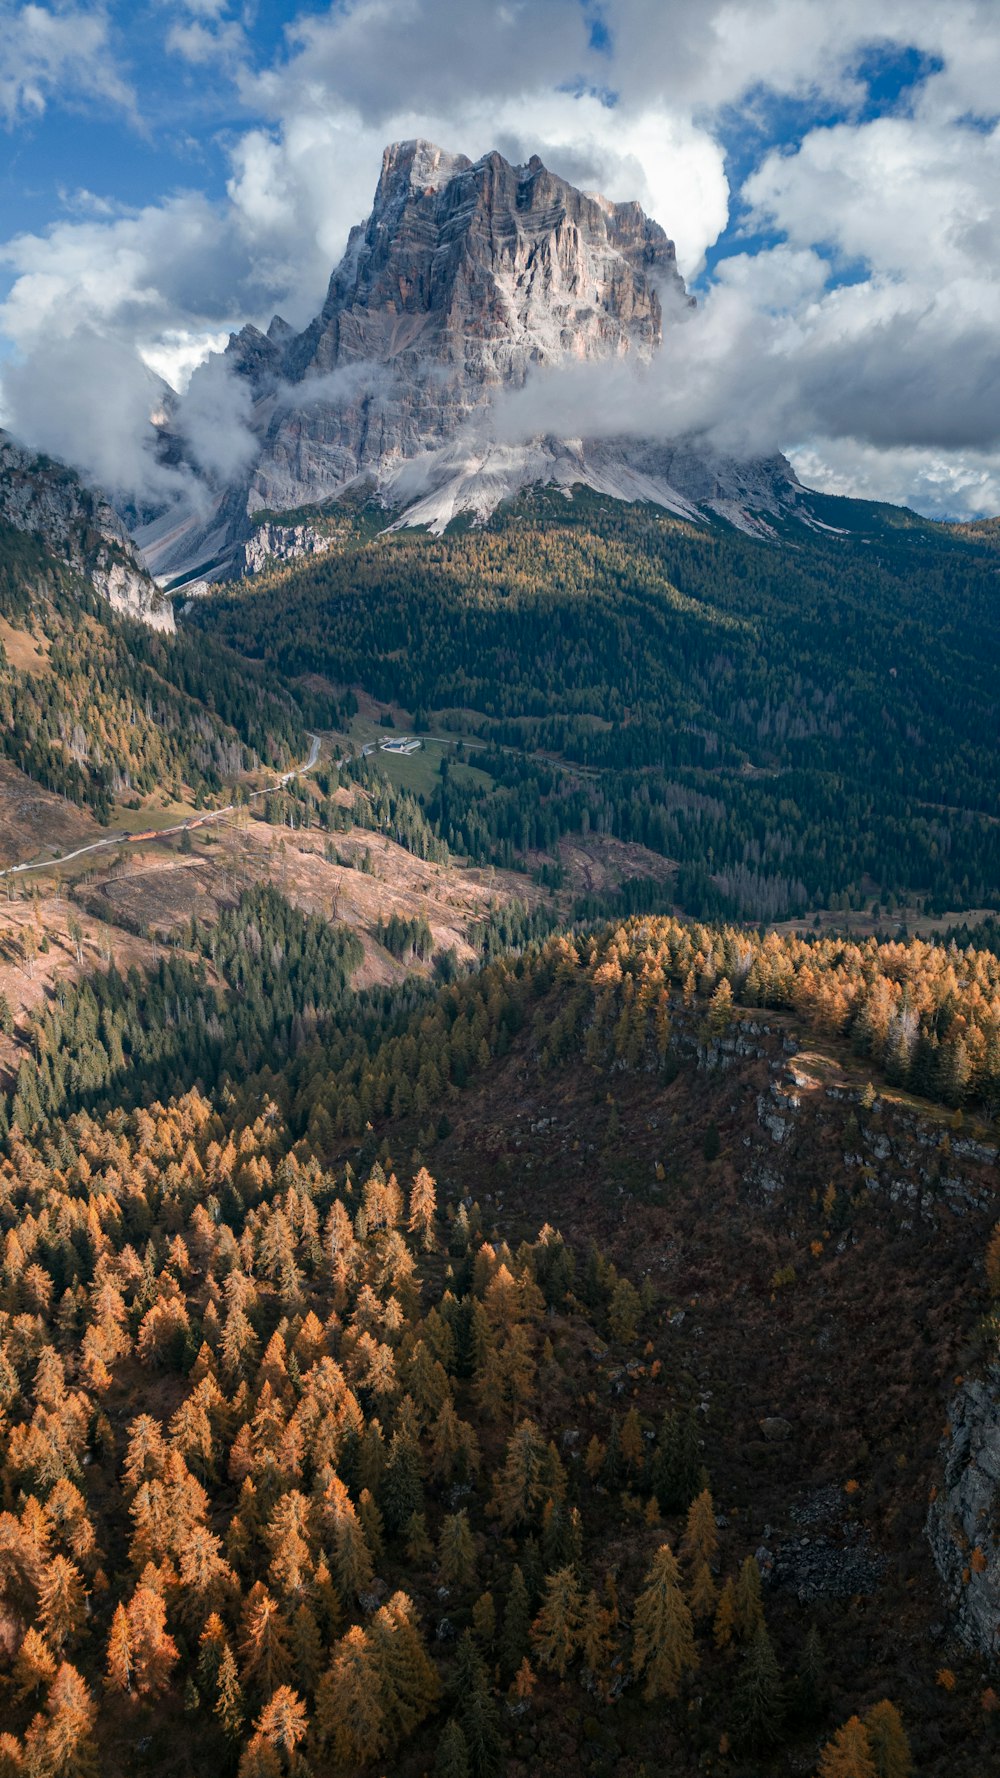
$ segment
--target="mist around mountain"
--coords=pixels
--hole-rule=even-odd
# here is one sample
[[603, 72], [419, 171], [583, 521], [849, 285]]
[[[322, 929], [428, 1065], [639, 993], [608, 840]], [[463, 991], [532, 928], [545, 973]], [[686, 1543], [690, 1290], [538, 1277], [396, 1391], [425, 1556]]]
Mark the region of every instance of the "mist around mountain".
[[[475, 163], [419, 140], [387, 147], [371, 216], [353, 230], [320, 314], [299, 334], [277, 315], [265, 334], [250, 325], [232, 337], [215, 373], [238, 390], [246, 473], [225, 483], [216, 476], [194, 496], [139, 527], [138, 538], [159, 575], [221, 575], [234, 568], [234, 548], [250, 539], [258, 513], [278, 513], [365, 490], [387, 508], [387, 519], [440, 531], [463, 514], [481, 519], [530, 485], [585, 485], [614, 498], [652, 501], [680, 516], [766, 530], [766, 514], [796, 509], [799, 485], [784, 458], [724, 449], [675, 418], [676, 435], [666, 435], [667, 415], [655, 415], [655, 366], [667, 335], [683, 356], [683, 327], [693, 305], [677, 269], [673, 243], [637, 206], [585, 194], [548, 172], [537, 157], [517, 168], [495, 152]], [[174, 432], [168, 415], [161, 447], [169, 460], [184, 460], [183, 428]], [[647, 408], [656, 430], [649, 438], [636, 433], [636, 419]]]

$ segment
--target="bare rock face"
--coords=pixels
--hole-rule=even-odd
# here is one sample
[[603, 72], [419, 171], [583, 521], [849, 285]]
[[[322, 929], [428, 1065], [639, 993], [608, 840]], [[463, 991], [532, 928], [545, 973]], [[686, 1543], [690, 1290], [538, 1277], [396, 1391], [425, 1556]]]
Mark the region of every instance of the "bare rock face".
[[336, 539], [306, 524], [284, 526], [269, 522], [258, 526], [243, 548], [239, 565], [240, 573], [249, 576], [260, 572], [275, 562], [283, 562], [324, 553], [334, 545]]
[[18, 446], [6, 434], [0, 433], [0, 521], [17, 530], [36, 535], [49, 552], [86, 580], [116, 609], [159, 629], [174, 629], [172, 607], [162, 596], [117, 514], [103, 496], [83, 484], [72, 470]]
[[537, 158], [519, 168], [494, 152], [475, 164], [418, 140], [387, 147], [372, 214], [351, 235], [320, 314], [298, 339], [244, 329], [229, 350], [265, 399], [281, 376], [298, 388], [272, 419], [249, 493], [250, 511], [323, 498], [367, 469], [389, 474], [398, 463], [445, 444], [502, 389], [521, 388], [531, 368], [576, 359], [651, 355], [662, 335], [661, 285], [686, 301], [671, 241], [635, 204], [612, 204], [584, 194], [547, 171]]
[[[649, 360], [690, 303], [668, 235], [634, 203], [614, 203], [579, 190], [547, 170], [537, 157], [516, 167], [495, 151], [476, 162], [416, 139], [387, 147], [370, 218], [352, 231], [320, 314], [298, 335], [278, 316], [265, 333], [250, 325], [231, 337], [226, 354], [232, 369], [250, 384], [260, 452], [244, 484], [216, 499], [211, 519], [152, 526], [140, 536], [157, 573], [241, 571], [241, 553], [260, 513], [264, 525], [283, 511], [328, 501], [364, 481], [401, 521], [441, 530], [461, 511], [483, 520], [503, 500], [532, 485], [583, 483], [614, 498], [650, 500], [692, 520], [715, 514], [750, 529], [761, 527], [756, 515], [794, 503], [795, 477], [783, 458], [743, 465], [686, 441], [537, 438], [504, 444], [491, 428], [490, 411], [499, 393], [520, 390], [534, 371], [571, 361]], [[254, 561], [267, 546], [263, 536], [250, 544]]]
[[928, 1514], [928, 1533], [936, 1565], [951, 1597], [958, 1632], [969, 1647], [995, 1661], [1000, 1654], [1000, 1538], [996, 1527], [1000, 1502], [1000, 1367], [993, 1366], [983, 1378], [965, 1381], [950, 1404], [948, 1435], [943, 1449], [944, 1477]]

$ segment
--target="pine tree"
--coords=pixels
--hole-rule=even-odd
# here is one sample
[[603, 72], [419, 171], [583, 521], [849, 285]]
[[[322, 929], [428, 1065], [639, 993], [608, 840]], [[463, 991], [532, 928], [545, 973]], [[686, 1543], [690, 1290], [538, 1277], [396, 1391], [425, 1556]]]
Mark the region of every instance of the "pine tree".
[[610, 1699], [611, 1671], [616, 1652], [614, 1634], [616, 1615], [599, 1597], [595, 1589], [590, 1589], [583, 1604], [579, 1636], [579, 1646], [585, 1667], [589, 1670], [597, 1695], [606, 1702]]
[[455, 1718], [451, 1718], [445, 1726], [438, 1743], [433, 1772], [435, 1778], [469, 1778], [470, 1771], [468, 1747], [465, 1736], [460, 1724]]
[[321, 1745], [330, 1748], [337, 1763], [348, 1768], [368, 1762], [384, 1750], [387, 1744], [387, 1725], [381, 1698], [381, 1682], [370, 1639], [360, 1626], [352, 1626], [336, 1645], [331, 1663], [319, 1683], [316, 1696], [315, 1729]]
[[730, 1647], [736, 1630], [736, 1612], [735, 1589], [733, 1581], [730, 1576], [726, 1581], [720, 1594], [713, 1625], [713, 1636], [716, 1648], [722, 1650]]
[[441, 1573], [446, 1584], [464, 1587], [470, 1586], [475, 1575], [476, 1559], [476, 1549], [466, 1509], [462, 1509], [443, 1520], [439, 1538], [438, 1551]]
[[296, 1692], [287, 1686], [281, 1686], [274, 1692], [262, 1711], [256, 1725], [256, 1734], [263, 1742], [284, 1754], [286, 1759], [290, 1759], [295, 1749], [306, 1738], [308, 1719], [305, 1705]]
[[376, 1564], [381, 1561], [384, 1553], [385, 1528], [381, 1512], [369, 1489], [365, 1488], [361, 1490], [358, 1502], [358, 1515], [365, 1542]]
[[21, 1700], [52, 1682], [56, 1671], [56, 1662], [44, 1639], [32, 1625], [25, 1633], [15, 1660], [13, 1674], [16, 1699]]
[[288, 1684], [292, 1676], [292, 1663], [287, 1622], [277, 1602], [261, 1582], [257, 1582], [247, 1597], [242, 1616], [241, 1629], [242, 1678], [244, 1685], [253, 1686], [259, 1695], [266, 1698], [283, 1685]]
[[391, 1533], [397, 1535], [403, 1531], [413, 1514], [422, 1511], [424, 1504], [424, 1493], [422, 1481], [423, 1465], [419, 1446], [415, 1439], [397, 1430], [391, 1439], [385, 1473], [381, 1489], [381, 1499], [387, 1525]]
[[700, 1563], [712, 1564], [717, 1556], [719, 1542], [711, 1493], [706, 1487], [693, 1499], [688, 1509], [685, 1532], [681, 1542], [680, 1553], [692, 1574]]
[[127, 1615], [124, 1605], [119, 1601], [113, 1615], [108, 1644], [106, 1682], [110, 1688], [124, 1692], [131, 1691], [134, 1679], [135, 1667]]
[[166, 1630], [166, 1607], [161, 1595], [154, 1587], [139, 1583], [126, 1609], [127, 1627], [133, 1667], [134, 1690], [143, 1695], [155, 1695], [167, 1689], [173, 1668], [179, 1657], [176, 1643]]
[[740, 1639], [745, 1642], [751, 1641], [757, 1629], [764, 1625], [764, 1617], [760, 1571], [755, 1557], [749, 1555], [742, 1563], [734, 1591], [734, 1600], [736, 1631]]
[[435, 1246], [434, 1221], [437, 1205], [435, 1182], [425, 1167], [421, 1167], [414, 1178], [410, 1194], [408, 1228], [411, 1233], [419, 1236], [422, 1249], [426, 1252], [433, 1251]]
[[670, 1513], [686, 1511], [693, 1499], [704, 1485], [697, 1422], [692, 1408], [688, 1408], [665, 1415], [651, 1467], [651, 1485], [663, 1512]]
[[441, 1691], [438, 1674], [424, 1647], [416, 1622], [413, 1604], [403, 1592], [397, 1592], [372, 1620], [370, 1639], [381, 1684], [381, 1697], [389, 1735], [396, 1740], [408, 1736], [421, 1723], [437, 1701]]
[[912, 1778], [914, 1767], [911, 1751], [899, 1711], [889, 1700], [884, 1700], [872, 1706], [863, 1719], [877, 1778]]
[[812, 1624], [806, 1637], [795, 1679], [794, 1703], [796, 1716], [803, 1722], [814, 1723], [825, 1713], [827, 1696], [826, 1665], [822, 1643], [816, 1625]]
[[470, 1778], [499, 1778], [503, 1763], [498, 1709], [490, 1691], [487, 1670], [470, 1631], [466, 1630], [459, 1641], [453, 1683], [457, 1715], [465, 1737], [468, 1754]]
[[836, 1733], [832, 1740], [822, 1749], [817, 1770], [818, 1778], [877, 1778], [877, 1770], [865, 1727], [857, 1716], [853, 1716]]
[[300, 1689], [310, 1696], [314, 1691], [323, 1667], [323, 1642], [318, 1623], [312, 1611], [304, 1602], [296, 1609], [291, 1622], [291, 1645], [295, 1676]]
[[433, 1546], [428, 1534], [426, 1514], [422, 1511], [412, 1513], [405, 1528], [405, 1550], [408, 1560], [413, 1563], [423, 1563], [433, 1555]]
[[527, 1419], [521, 1421], [508, 1440], [503, 1469], [496, 1478], [494, 1498], [500, 1514], [501, 1523], [505, 1529], [529, 1522], [543, 1502], [543, 1485], [541, 1477], [541, 1463], [545, 1448], [537, 1423]]
[[92, 1733], [96, 1719], [96, 1707], [88, 1687], [76, 1668], [64, 1661], [57, 1670], [46, 1697], [45, 1712], [34, 1719], [25, 1737], [25, 1763], [28, 1773], [40, 1772], [47, 1778], [97, 1778], [98, 1769], [97, 1752]]
[[685, 1674], [698, 1666], [691, 1615], [681, 1590], [679, 1568], [668, 1544], [660, 1547], [645, 1578], [645, 1585], [637, 1600], [633, 1620], [633, 1669], [637, 1677], [645, 1675], [644, 1697], [649, 1701], [659, 1696], [676, 1697]]
[[780, 1738], [785, 1706], [784, 1689], [777, 1660], [765, 1626], [762, 1619], [757, 1625], [743, 1654], [734, 1695], [734, 1728], [740, 1744], [752, 1750], [759, 1751], [776, 1744]]
[[492, 1594], [487, 1591], [480, 1595], [473, 1608], [472, 1616], [473, 1628], [481, 1646], [487, 1650], [491, 1649], [496, 1638], [496, 1610]]
[[578, 1649], [583, 1617], [579, 1584], [573, 1566], [567, 1566], [547, 1577], [541, 1607], [532, 1626], [532, 1642], [542, 1662], [562, 1678]]
[[516, 1672], [529, 1647], [531, 1614], [529, 1597], [521, 1567], [517, 1564], [512, 1568], [499, 1643], [499, 1653], [502, 1666], [509, 1675]]
[[233, 1743], [239, 1742], [245, 1718], [244, 1694], [240, 1684], [236, 1659], [227, 1641], [222, 1650], [218, 1668], [217, 1693], [214, 1712], [228, 1740]]
[[51, 1558], [43, 1571], [38, 1590], [38, 1604], [39, 1616], [49, 1646], [58, 1653], [82, 1625], [86, 1607], [83, 1578], [78, 1568], [60, 1553]]

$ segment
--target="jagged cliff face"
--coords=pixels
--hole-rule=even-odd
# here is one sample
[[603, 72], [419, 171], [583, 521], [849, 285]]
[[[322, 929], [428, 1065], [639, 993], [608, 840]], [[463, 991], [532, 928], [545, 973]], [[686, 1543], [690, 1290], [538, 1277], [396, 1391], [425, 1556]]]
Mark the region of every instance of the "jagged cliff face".
[[1000, 1514], [1000, 1366], [992, 1365], [983, 1377], [964, 1381], [950, 1403], [946, 1437], [942, 1449], [942, 1476], [928, 1515], [928, 1534], [936, 1565], [948, 1591], [957, 1628], [967, 1646], [994, 1661], [1000, 1654], [1000, 1538], [997, 1521]]
[[24, 449], [0, 432], [0, 521], [17, 530], [36, 535], [52, 555], [87, 580], [113, 607], [160, 629], [173, 630], [172, 607], [162, 596], [117, 514], [102, 495], [86, 487], [70, 469]]
[[635, 204], [612, 205], [585, 195], [547, 171], [538, 159], [516, 168], [494, 152], [475, 164], [419, 141], [387, 148], [371, 217], [353, 231], [320, 315], [300, 337], [273, 323], [267, 337], [247, 328], [231, 343], [230, 354], [264, 401], [281, 384], [296, 386], [272, 416], [249, 494], [250, 510], [318, 499], [368, 469], [383, 477], [401, 462], [444, 445], [491, 402], [498, 389], [520, 388], [533, 368], [566, 360], [650, 355], [662, 338], [661, 288], [686, 301], [671, 241]]
[[533, 160], [515, 167], [494, 151], [475, 163], [421, 140], [387, 147], [371, 216], [352, 232], [321, 312], [301, 334], [276, 316], [266, 334], [250, 325], [230, 339], [228, 362], [252, 387], [260, 454], [241, 488], [218, 491], [212, 516], [170, 517], [139, 534], [150, 560], [165, 576], [211, 563], [214, 572], [237, 570], [257, 512], [284, 511], [328, 500], [362, 477], [402, 521], [440, 530], [461, 511], [481, 517], [528, 485], [584, 483], [615, 498], [650, 500], [691, 519], [704, 508], [752, 529], [759, 511], [780, 510], [797, 483], [784, 459], [737, 465], [689, 442], [537, 438], [522, 444], [498, 443], [489, 416], [498, 393], [521, 389], [534, 371], [570, 361], [648, 360], [690, 304], [670, 239], [635, 203], [614, 203], [578, 190]]

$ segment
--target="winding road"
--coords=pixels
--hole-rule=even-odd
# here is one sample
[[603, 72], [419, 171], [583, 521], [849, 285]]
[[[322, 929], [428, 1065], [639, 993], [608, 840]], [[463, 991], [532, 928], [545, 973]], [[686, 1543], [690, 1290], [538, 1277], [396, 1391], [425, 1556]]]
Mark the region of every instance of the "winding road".
[[[243, 805], [231, 804], [217, 810], [209, 811], [172, 826], [154, 830], [145, 830], [138, 834], [119, 831], [71, 851], [42, 860], [17, 864], [0, 871], [0, 880], [29, 872], [49, 870], [89, 854], [114, 847], [173, 836], [225, 818]], [[271, 794], [291, 781], [313, 769], [319, 760], [321, 743], [319, 735], [311, 734], [309, 756], [303, 763], [280, 775], [271, 786], [251, 793], [247, 800], [252, 801]], [[372, 749], [364, 748], [366, 754]]]

